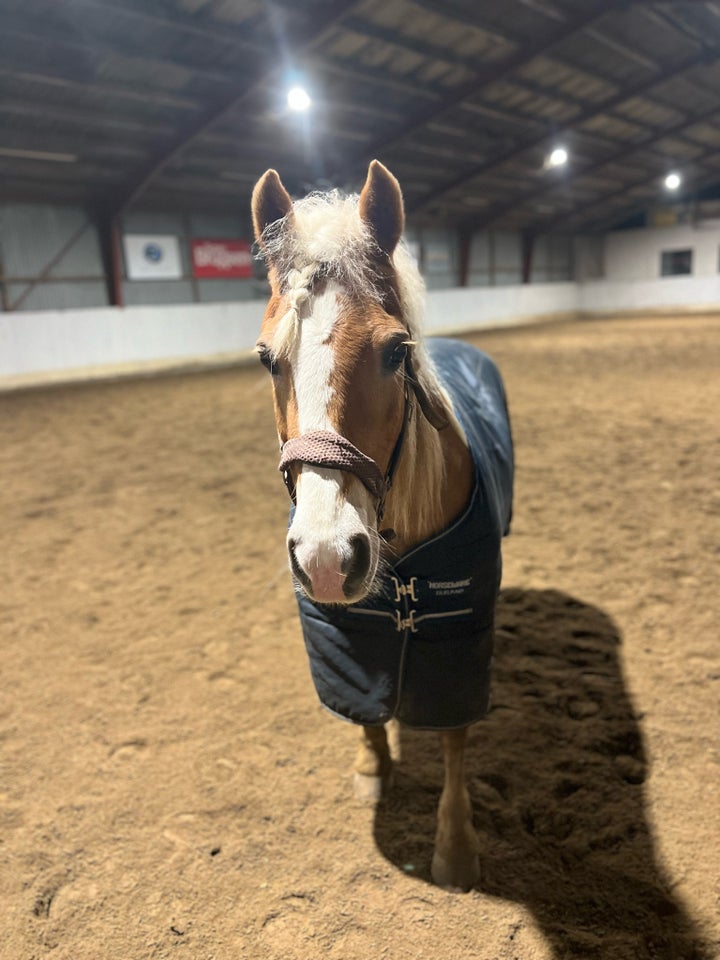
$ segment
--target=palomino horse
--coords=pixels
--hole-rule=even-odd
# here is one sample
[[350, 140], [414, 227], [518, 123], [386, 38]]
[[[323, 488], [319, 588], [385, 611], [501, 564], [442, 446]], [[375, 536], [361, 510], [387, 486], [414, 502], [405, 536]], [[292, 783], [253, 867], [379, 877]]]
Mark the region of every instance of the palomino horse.
[[397, 180], [375, 160], [359, 197], [317, 193], [293, 204], [275, 171], [269, 170], [254, 188], [252, 210], [256, 237], [267, 263], [272, 292], [256, 349], [271, 374], [282, 470], [294, 504], [287, 540], [311, 671], [321, 701], [330, 711], [363, 727], [355, 771], [355, 790], [359, 796], [378, 799], [391, 782], [392, 764], [385, 724], [394, 719], [412, 727], [441, 730], [445, 767], [432, 868], [435, 883], [467, 891], [479, 878], [478, 848], [463, 768], [466, 729], [488, 711], [494, 608], [500, 577], [500, 541], [510, 521], [513, 460], [503, 387], [492, 361], [469, 345], [449, 340], [421, 340], [419, 325], [425, 292], [419, 272], [400, 239], [404, 224], [403, 200]]

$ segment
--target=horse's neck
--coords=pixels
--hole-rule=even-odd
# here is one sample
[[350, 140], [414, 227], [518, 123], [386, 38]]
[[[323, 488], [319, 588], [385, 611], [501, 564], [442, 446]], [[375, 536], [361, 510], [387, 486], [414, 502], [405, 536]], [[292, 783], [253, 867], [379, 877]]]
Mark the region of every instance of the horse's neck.
[[400, 556], [417, 544], [444, 530], [463, 512], [471, 496], [474, 480], [474, 466], [468, 449], [453, 423], [437, 432], [417, 409], [411, 421], [405, 451], [401, 458], [393, 488], [388, 499], [388, 508], [382, 526], [396, 530], [396, 535], [389, 546], [390, 555]]

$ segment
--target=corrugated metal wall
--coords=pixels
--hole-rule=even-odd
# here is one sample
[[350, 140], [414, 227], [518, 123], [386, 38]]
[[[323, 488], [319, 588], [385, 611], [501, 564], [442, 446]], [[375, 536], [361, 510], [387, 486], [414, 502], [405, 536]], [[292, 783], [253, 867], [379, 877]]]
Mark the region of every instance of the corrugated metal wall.
[[[258, 277], [251, 279], [195, 279], [192, 275], [190, 259], [190, 238], [252, 239], [248, 218], [137, 211], [128, 215], [121, 226], [125, 233], [171, 234], [178, 237], [182, 263], [182, 278], [175, 280], [130, 281], [123, 262], [123, 300], [128, 305], [255, 300], [266, 295], [266, 283], [262, 278], [263, 268], [258, 264]], [[22, 204], [0, 205], [0, 281], [3, 296], [0, 300], [0, 309], [10, 309], [26, 291], [31, 280], [39, 276], [88, 219], [80, 208]], [[109, 305], [97, 227], [89, 222], [87, 228], [44, 279], [33, 288], [17, 308], [23, 310], [82, 308]]]
[[[266, 297], [267, 287], [260, 264], [253, 279], [196, 279], [191, 275], [190, 238], [252, 239], [249, 217], [135, 211], [124, 217], [122, 232], [178, 236], [183, 277], [170, 280], [128, 280], [124, 263], [123, 296], [125, 305], [140, 305], [251, 300]], [[18, 204], [0, 206], [0, 284], [3, 309], [11, 309], [27, 289], [29, 280], [39, 275], [87, 220], [79, 208]], [[108, 295], [96, 225], [91, 224], [48, 274], [25, 298], [18, 309], [33, 310], [93, 307], [107, 305]], [[522, 240], [518, 233], [488, 231], [474, 235], [471, 242], [468, 280], [469, 286], [498, 286], [522, 283]], [[408, 229], [407, 238], [418, 251], [428, 290], [457, 287], [460, 273], [460, 247], [457, 231], [447, 228]], [[537, 238], [533, 255], [531, 282], [555, 282], [573, 279], [573, 246], [569, 237], [549, 236]]]
[[533, 251], [531, 280], [536, 283], [569, 281], [575, 278], [573, 241], [571, 237], [556, 235], [537, 236]]
[[[179, 214], [136, 211], [127, 215], [123, 222], [123, 231], [127, 233], [175, 235], [179, 237], [183, 272], [183, 279], [162, 281], [154, 280], [132, 281], [125, 279], [123, 283], [124, 302], [129, 305], [199, 302], [242, 301], [266, 296], [267, 286], [262, 276], [262, 269], [258, 264], [258, 277], [253, 279], [197, 279], [193, 277], [190, 259], [190, 238], [199, 238], [252, 240], [252, 232], [248, 218], [215, 216], [204, 214]], [[127, 276], [127, 265], [123, 273]]]
[[[79, 208], [23, 204], [12, 204], [0, 207], [0, 269], [2, 270], [5, 306], [9, 307], [17, 301], [28, 287], [27, 280], [37, 277], [88, 219]], [[105, 306], [108, 300], [97, 233], [93, 225], [89, 225], [65, 255], [49, 273], [48, 278], [33, 289], [22, 303], [22, 310], [34, 310]]]
[[[502, 286], [523, 283], [522, 238], [518, 232], [484, 231], [472, 236], [470, 249], [468, 279], [468, 286]], [[410, 229], [407, 238], [420, 248], [423, 271], [428, 289], [444, 289], [458, 286], [460, 270], [460, 252], [457, 232], [449, 229]], [[536, 237], [532, 259], [531, 282], [540, 283], [571, 281], [574, 277], [572, 241], [570, 237], [552, 235]]]

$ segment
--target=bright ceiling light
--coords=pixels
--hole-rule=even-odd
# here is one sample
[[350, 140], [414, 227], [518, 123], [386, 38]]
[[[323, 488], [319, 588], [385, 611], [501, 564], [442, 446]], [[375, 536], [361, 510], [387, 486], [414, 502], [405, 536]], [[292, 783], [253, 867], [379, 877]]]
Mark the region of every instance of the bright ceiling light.
[[548, 166], [553, 167], [557, 167], [564, 166], [568, 160], [568, 152], [564, 147], [558, 146], [552, 150], [548, 158]]
[[664, 182], [666, 189], [673, 191], [678, 189], [682, 183], [682, 177], [676, 172], [671, 172], [665, 177]]
[[287, 95], [287, 102], [288, 106], [292, 111], [299, 112], [304, 112], [308, 110], [312, 103], [310, 96], [304, 88], [296, 85], [289, 89]]

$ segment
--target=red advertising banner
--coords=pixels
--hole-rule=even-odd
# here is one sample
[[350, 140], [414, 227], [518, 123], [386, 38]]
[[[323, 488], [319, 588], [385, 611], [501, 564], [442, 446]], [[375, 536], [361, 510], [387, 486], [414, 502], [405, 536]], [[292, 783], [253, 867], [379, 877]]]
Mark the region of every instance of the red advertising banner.
[[253, 276], [252, 259], [249, 241], [241, 240], [211, 239], [192, 239], [191, 243], [193, 275], [198, 278], [248, 278]]

